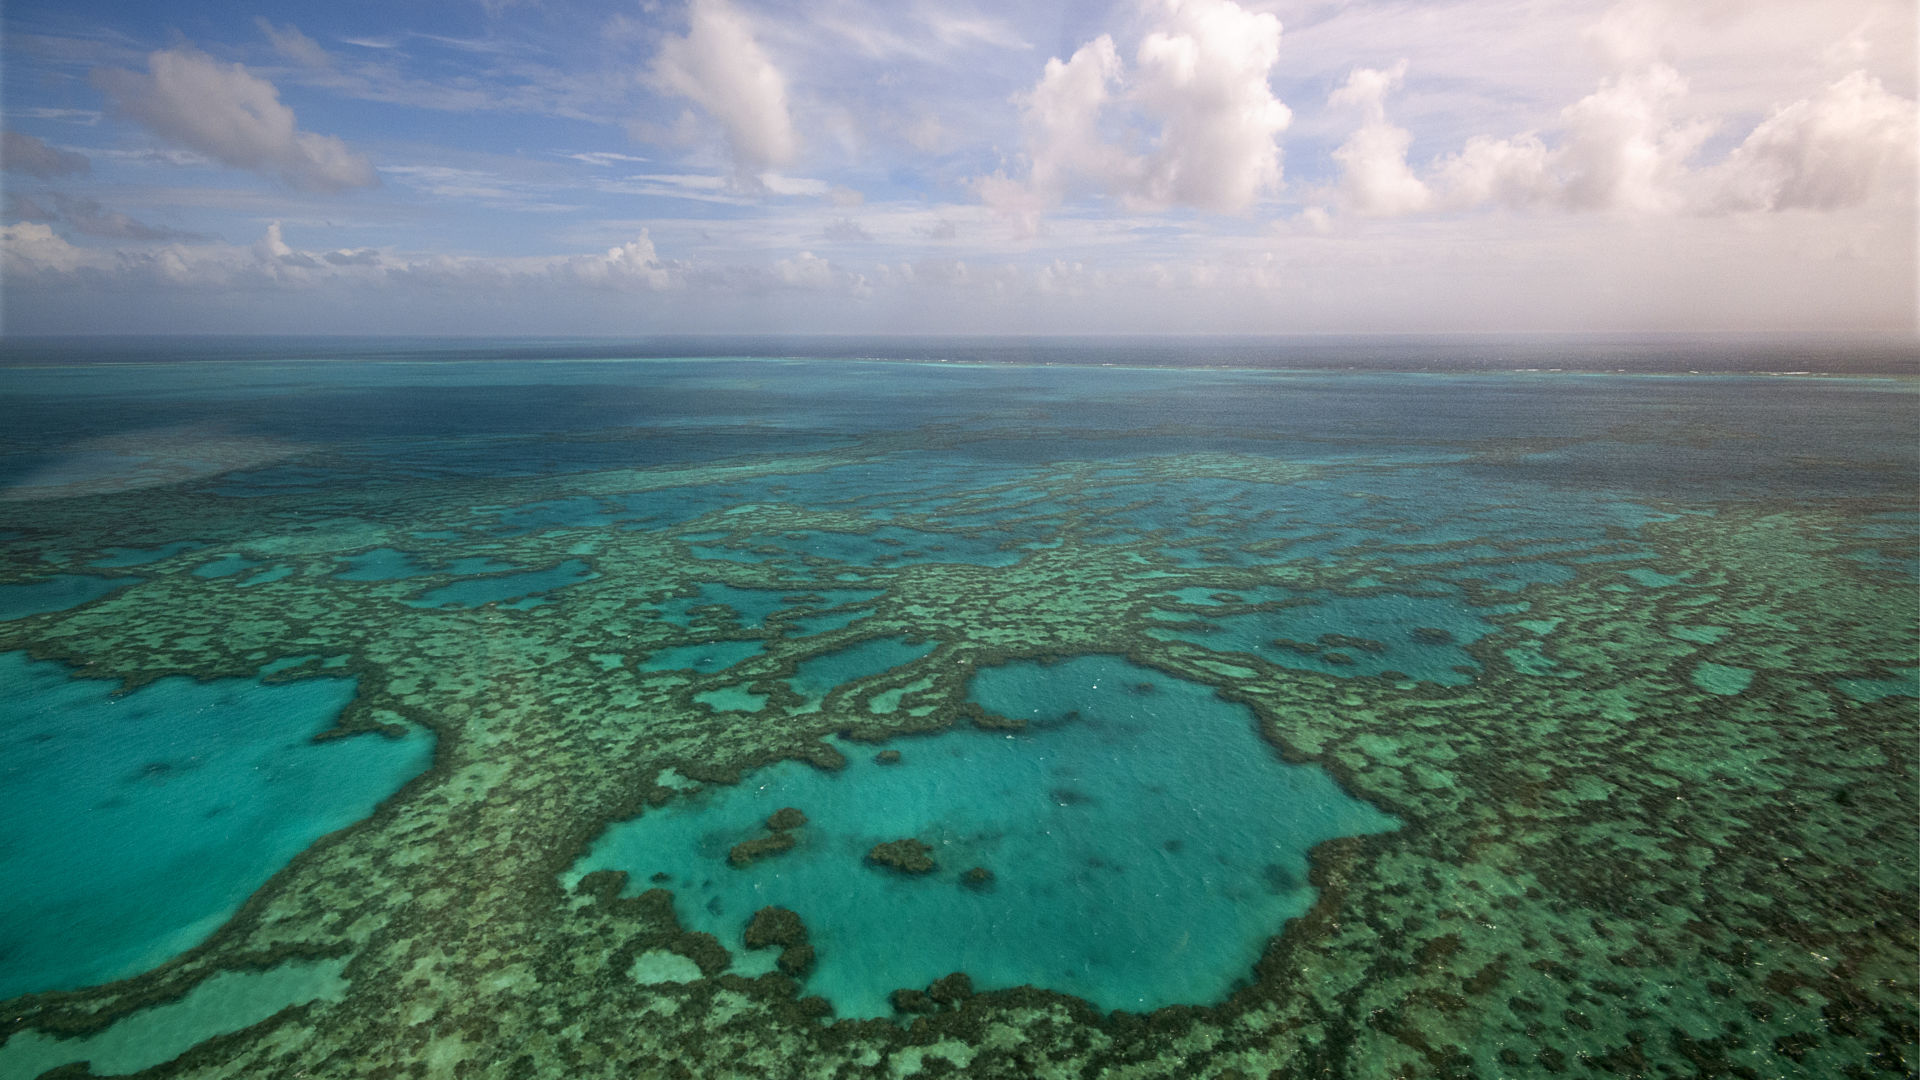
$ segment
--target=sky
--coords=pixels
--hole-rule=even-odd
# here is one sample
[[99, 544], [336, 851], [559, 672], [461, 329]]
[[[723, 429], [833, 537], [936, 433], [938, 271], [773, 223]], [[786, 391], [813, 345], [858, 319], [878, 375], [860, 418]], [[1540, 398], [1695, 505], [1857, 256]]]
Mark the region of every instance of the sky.
[[0, 333], [377, 333], [574, 335], [676, 333], [1379, 333], [1792, 330], [1916, 332], [1916, 276], [1916, 5], [1910, 0], [1092, 0], [1046, 3], [957, 0], [446, 0], [229, 3], [225, 0], [8, 0], [0, 12], [0, 164], [5, 164]]

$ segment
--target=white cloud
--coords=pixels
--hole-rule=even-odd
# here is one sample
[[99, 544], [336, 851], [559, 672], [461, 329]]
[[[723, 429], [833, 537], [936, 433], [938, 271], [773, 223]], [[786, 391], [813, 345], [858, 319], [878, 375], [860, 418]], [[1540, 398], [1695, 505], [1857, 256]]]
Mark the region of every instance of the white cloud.
[[1576, 211], [1676, 212], [1688, 208], [1689, 160], [1714, 128], [1709, 122], [1676, 116], [1687, 96], [1687, 82], [1670, 66], [1655, 64], [1605, 79], [1595, 91], [1561, 112], [1560, 138], [1551, 148], [1533, 132], [1498, 140], [1481, 135], [1470, 139], [1462, 150], [1439, 161], [1435, 170], [1445, 204], [1459, 209], [1489, 203], [1520, 207], [1549, 205]]
[[582, 152], [563, 155], [571, 159], [592, 165], [608, 167], [626, 163], [648, 163], [651, 158], [612, 152]]
[[275, 51], [281, 55], [306, 67], [321, 70], [333, 67], [333, 59], [322, 47], [291, 24], [279, 28], [262, 16], [255, 19], [255, 23], [268, 38]]
[[4, 274], [9, 286], [70, 289], [80, 281], [91, 287], [180, 291], [216, 294], [269, 290], [283, 292], [433, 290], [450, 295], [495, 295], [508, 304], [528, 303], [528, 297], [575, 298], [588, 293], [634, 296], [674, 291], [701, 297], [747, 297], [791, 292], [820, 293], [858, 300], [874, 291], [867, 276], [805, 249], [773, 261], [691, 264], [662, 257], [646, 229], [627, 242], [592, 253], [537, 256], [454, 256], [367, 248], [327, 250], [301, 248], [289, 242], [281, 221], [272, 221], [251, 245], [214, 244], [89, 249], [71, 244], [44, 224], [23, 223], [6, 227]]
[[85, 155], [51, 146], [37, 137], [7, 129], [0, 132], [0, 167], [6, 171], [20, 173], [42, 179], [49, 179], [88, 174], [91, 170], [91, 163]]
[[97, 125], [102, 117], [102, 113], [97, 110], [45, 107], [26, 107], [7, 110], [9, 116], [19, 119], [31, 119], [70, 122], [90, 126]]
[[1273, 94], [1268, 79], [1277, 61], [1282, 28], [1275, 15], [1246, 11], [1230, 0], [1161, 0], [1167, 22], [1140, 43], [1133, 99], [1160, 125], [1145, 179], [1146, 202], [1157, 205], [1188, 205], [1221, 212], [1242, 209], [1281, 181], [1280, 151], [1274, 139], [1291, 123], [1291, 111]]
[[822, 289], [830, 287], [834, 281], [834, 271], [829, 261], [808, 251], [802, 251], [792, 258], [780, 260], [775, 264], [775, 275], [784, 284], [797, 287]]
[[1759, 125], [1729, 157], [1716, 176], [1720, 203], [1734, 209], [1832, 209], [1864, 203], [1887, 191], [1901, 193], [1911, 200], [1916, 164], [1916, 139], [1920, 139], [1914, 102], [1895, 97], [1865, 71], [1855, 71], [1830, 85], [1817, 95], [1780, 108]]
[[644, 230], [634, 240], [607, 250], [604, 256], [575, 258], [566, 264], [575, 277], [587, 284], [616, 287], [636, 287], [648, 290], [665, 289], [672, 284], [672, 274], [666, 263], [661, 260], [648, 233]]
[[1549, 170], [1549, 148], [1536, 136], [1530, 133], [1505, 140], [1479, 135], [1470, 138], [1461, 150], [1439, 161], [1434, 170], [1434, 184], [1445, 192], [1445, 202], [1451, 207], [1470, 207], [1491, 203], [1512, 208], [1526, 208], [1546, 204], [1556, 197], [1556, 184]]
[[756, 178], [763, 189], [776, 195], [820, 197], [829, 196], [833, 191], [832, 185], [822, 180], [803, 177], [791, 177], [769, 171]]
[[1687, 160], [1711, 132], [1711, 125], [1698, 120], [1676, 120], [1674, 114], [1687, 94], [1687, 83], [1672, 67], [1658, 64], [1604, 81], [1599, 89], [1565, 111], [1566, 137], [1556, 155], [1564, 203], [1576, 210], [1619, 209], [1661, 213], [1680, 209], [1684, 198], [1682, 188]]
[[72, 245], [59, 236], [47, 224], [23, 222], [0, 227], [0, 255], [8, 277], [30, 276], [47, 273], [66, 274], [102, 265], [96, 252]]
[[689, 9], [690, 29], [685, 37], [669, 37], [660, 48], [649, 75], [661, 90], [690, 99], [723, 127], [736, 168], [744, 179], [793, 160], [799, 147], [788, 108], [786, 78], [760, 48], [745, 17], [725, 0], [690, 0]]
[[330, 192], [378, 185], [378, 179], [370, 163], [337, 138], [298, 130], [293, 111], [280, 102], [275, 86], [237, 64], [224, 64], [190, 47], [150, 53], [146, 74], [110, 68], [96, 71], [95, 80], [123, 112], [161, 136], [231, 166], [256, 171], [303, 190]]
[[[340, 285], [387, 289], [401, 283], [463, 289], [512, 288], [591, 289], [630, 293], [663, 291], [681, 286], [691, 268], [662, 259], [644, 228], [634, 239], [596, 253], [546, 256], [492, 257], [397, 253], [371, 248], [325, 250], [303, 249], [288, 243], [281, 221], [272, 221], [251, 246], [223, 244], [106, 249], [73, 246], [43, 224], [25, 223], [5, 227], [5, 272], [9, 282], [25, 285], [68, 285], [78, 273], [119, 286], [227, 290], [269, 288], [298, 289]], [[834, 270], [836, 283], [846, 277]]]
[[1139, 167], [1120, 147], [1107, 143], [1097, 125], [1110, 98], [1110, 86], [1121, 78], [1124, 66], [1110, 36], [1103, 35], [1079, 48], [1066, 62], [1049, 58], [1041, 79], [1028, 99], [1024, 113], [1033, 157], [1027, 184], [1036, 192], [1057, 200], [1080, 175], [1104, 183], [1128, 184]]
[[1024, 50], [1032, 47], [1017, 31], [1002, 21], [975, 13], [965, 13], [940, 5], [922, 8], [917, 12], [938, 39], [947, 44], [962, 46], [977, 44], [1011, 50]]
[[1036, 292], [1046, 295], [1062, 294], [1073, 296], [1084, 296], [1103, 284], [1100, 274], [1089, 271], [1083, 262], [1055, 259], [1035, 272], [1033, 279], [1033, 287]]
[[1348, 207], [1364, 215], [1398, 215], [1431, 208], [1459, 210], [1485, 206], [1666, 215], [1798, 209], [1833, 210], [1887, 198], [1912, 200], [1920, 124], [1913, 101], [1897, 97], [1864, 71], [1850, 73], [1811, 96], [1775, 109], [1722, 162], [1705, 165], [1694, 160], [1717, 125], [1710, 119], [1687, 115], [1688, 83], [1674, 68], [1659, 63], [1606, 78], [1595, 91], [1563, 110], [1551, 143], [1532, 131], [1501, 140], [1478, 134], [1419, 176], [1405, 163], [1409, 133], [1386, 122], [1383, 100], [1402, 72], [1360, 69], [1330, 101], [1362, 107], [1364, 125], [1332, 155], [1342, 164], [1342, 192]]
[[1431, 200], [1429, 189], [1408, 167], [1407, 154], [1411, 141], [1410, 132], [1386, 121], [1384, 96], [1403, 80], [1407, 66], [1404, 60], [1387, 70], [1360, 68], [1351, 73], [1347, 82], [1330, 96], [1329, 104], [1358, 107], [1363, 115], [1363, 124], [1332, 155], [1342, 168], [1341, 189], [1349, 207], [1364, 215], [1397, 215], [1425, 209]]
[[516, 212], [559, 212], [579, 209], [577, 204], [555, 201], [556, 196], [567, 188], [534, 171], [532, 175], [508, 176], [493, 171], [438, 165], [402, 165], [388, 164], [381, 170], [387, 178], [440, 199], [469, 201]]
[[1282, 173], [1277, 136], [1290, 124], [1291, 112], [1274, 94], [1268, 81], [1278, 58], [1281, 27], [1274, 15], [1249, 11], [1230, 0], [1153, 0], [1147, 10], [1154, 26], [1141, 38], [1130, 73], [1110, 35], [1102, 35], [1080, 47], [1068, 60], [1049, 59], [1035, 88], [1023, 101], [1028, 167], [1023, 181], [1000, 173], [976, 181], [978, 194], [1029, 235], [1037, 230], [1039, 214], [1082, 189], [1111, 195], [1136, 208], [1186, 206], [1215, 211], [1239, 211], [1280, 184]]

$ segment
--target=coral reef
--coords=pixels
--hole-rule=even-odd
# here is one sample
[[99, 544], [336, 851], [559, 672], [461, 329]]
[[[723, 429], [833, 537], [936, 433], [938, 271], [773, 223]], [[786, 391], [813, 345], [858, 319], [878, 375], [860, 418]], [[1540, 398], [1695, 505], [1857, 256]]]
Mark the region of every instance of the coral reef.
[[804, 812], [794, 807], [784, 807], [777, 811], [769, 817], [766, 823], [766, 829], [773, 831], [786, 831], [801, 827], [807, 823], [807, 818]]
[[807, 944], [807, 932], [801, 919], [794, 911], [776, 906], [767, 906], [756, 912], [745, 929], [744, 940], [748, 948], [757, 949], [776, 945], [792, 947]]
[[789, 831], [779, 831], [766, 834], [734, 845], [730, 848], [727, 858], [728, 864], [735, 868], [744, 868], [761, 859], [780, 854], [792, 849], [798, 843]]
[[776, 961], [777, 968], [785, 975], [795, 978], [803, 977], [813, 966], [817, 955], [814, 946], [809, 943], [807, 930], [799, 916], [791, 910], [776, 906], [768, 906], [757, 911], [744, 931], [743, 939], [749, 950], [780, 946], [782, 950]]
[[937, 866], [931, 855], [931, 847], [916, 838], [905, 838], [879, 844], [870, 849], [866, 857], [869, 862], [911, 875], [919, 875], [931, 872]]
[[[1902, 1076], [1915, 1070], [1920, 821], [1911, 679], [1918, 644], [1909, 384], [1761, 380], [1422, 378], [1473, 423], [1400, 436], [1373, 423], [1414, 413], [1397, 384], [1353, 377], [1020, 369], [1019, 380], [1057, 379], [1063, 399], [1001, 428], [987, 398], [776, 453], [760, 449], [785, 429], [744, 422], [710, 461], [662, 457], [685, 427], [560, 430], [508, 441], [497, 466], [438, 467], [425, 443], [316, 446], [265, 466], [167, 472], [162, 482], [94, 483], [6, 503], [0, 585], [42, 584], [132, 549], [162, 551], [89, 600], [0, 619], [0, 645], [130, 689], [166, 678], [356, 678], [340, 733], [428, 727], [438, 739], [432, 767], [362, 820], [296, 856], [205, 941], [133, 979], [7, 1001], [0, 1033], [91, 1034], [228, 972], [351, 955], [345, 997], [288, 1009], [152, 1070], [164, 1078], [373, 1077], [416, 1071], [536, 1076], [906, 1075], [908, 1064], [976, 1077], [1529, 1075]], [[799, 995], [810, 943], [781, 944], [780, 971], [745, 978], [720, 940], [682, 928], [667, 890], [602, 872], [564, 890], [559, 878], [608, 825], [783, 759], [836, 767], [822, 739], [846, 730], [881, 739], [969, 724], [1019, 738], [1028, 722], [968, 705], [967, 680], [995, 663], [1097, 652], [1123, 656], [1248, 706], [1276, 755], [1316, 765], [1408, 827], [1315, 848], [1307, 876], [1314, 907], [1276, 933], [1231, 998], [1132, 1016], [1038, 987], [897, 992], [913, 1023], [834, 1021], [827, 1001]], [[723, 603], [688, 604], [708, 585], [766, 597], [771, 616], [831, 589], [866, 589], [860, 620], [803, 636]], [[547, 577], [541, 593], [442, 607], [435, 591], [509, 572], [457, 573], [458, 560], [480, 557]], [[641, 671], [661, 650], [752, 639], [765, 647], [721, 670]], [[646, 985], [625, 974], [650, 949], [687, 957], [702, 978]], [[357, 581], [341, 574], [380, 548], [406, 552], [417, 576]], [[1253, 415], [1345, 395], [1368, 406], [1343, 418]], [[718, 385], [789, 377], [771, 365], [698, 368]], [[874, 663], [811, 682], [815, 667], [883, 639]], [[284, 577], [195, 573], [229, 552]], [[1097, 373], [1111, 429], [1092, 428], [1078, 397]], [[1268, 642], [1284, 638], [1351, 657], [1338, 671]], [[530, 446], [586, 462], [539, 473], [521, 466]], [[1611, 464], [1623, 444], [1670, 463], [1641, 474]], [[1419, 600], [1446, 612], [1358, 618]], [[1513, 397], [1498, 413], [1476, 410], [1494, 386]], [[920, 840], [882, 847], [932, 863]], [[939, 372], [998, 388], [994, 372]]]

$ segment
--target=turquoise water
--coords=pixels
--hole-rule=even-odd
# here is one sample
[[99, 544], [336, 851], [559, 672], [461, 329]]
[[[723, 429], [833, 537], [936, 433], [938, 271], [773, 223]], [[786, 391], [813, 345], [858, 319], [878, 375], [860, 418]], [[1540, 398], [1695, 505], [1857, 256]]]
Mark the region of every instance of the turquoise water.
[[119, 697], [108, 682], [74, 679], [64, 665], [0, 653], [0, 879], [9, 883], [0, 898], [0, 997], [97, 983], [142, 971], [199, 942], [230, 917], [247, 896], [314, 840], [361, 818], [429, 763], [432, 739], [420, 730], [397, 740], [372, 734], [314, 743], [354, 695], [351, 679], [311, 679], [273, 686], [233, 679], [201, 683], [181, 677], [164, 679]]
[[808, 616], [794, 619], [789, 625], [791, 633], [796, 636], [808, 636], [843, 629], [857, 621], [873, 614], [873, 609], [855, 609], [848, 611]]
[[1343, 676], [1372, 675], [1394, 672], [1447, 686], [1469, 683], [1480, 665], [1462, 647], [1493, 630], [1472, 608], [1452, 597], [1385, 593], [1374, 596], [1308, 596], [1309, 603], [1243, 614], [1195, 616], [1179, 612], [1179, 619], [1197, 619], [1196, 624], [1149, 631], [1157, 638], [1187, 641], [1217, 651], [1256, 654], [1277, 665]]
[[545, 569], [498, 576], [471, 578], [430, 590], [408, 604], [419, 607], [478, 607], [490, 603], [541, 597], [556, 590], [597, 577], [581, 560], [568, 560]]
[[333, 576], [341, 580], [370, 582], [408, 579], [441, 572], [458, 576], [491, 575], [522, 569], [512, 564], [481, 556], [470, 557], [453, 560], [441, 571], [420, 563], [410, 554], [391, 548], [377, 548], [348, 558], [347, 569], [336, 572]]
[[640, 670], [647, 671], [691, 670], [705, 674], [730, 667], [764, 651], [763, 642], [751, 640], [733, 640], [671, 647], [656, 651], [640, 662]]
[[[799, 912], [820, 955], [805, 992], [826, 996], [841, 1016], [889, 1016], [888, 994], [964, 969], [980, 990], [1032, 985], [1082, 996], [1105, 1010], [1219, 1001], [1249, 974], [1267, 939], [1313, 903], [1306, 853], [1327, 838], [1394, 830], [1397, 820], [1346, 795], [1320, 768], [1285, 764], [1257, 734], [1251, 713], [1201, 687], [1110, 656], [1087, 656], [1050, 666], [1022, 662], [980, 672], [971, 698], [990, 711], [1028, 722], [1020, 732], [967, 729], [893, 744], [904, 760], [891, 766], [872, 761], [873, 748], [841, 743], [851, 762], [837, 774], [786, 761], [729, 787], [711, 788], [609, 829], [568, 875], [569, 882], [601, 867], [627, 871], [635, 893], [664, 871], [684, 925], [712, 933], [743, 958], [742, 929], [755, 910], [773, 903]], [[730, 846], [758, 834], [765, 817], [783, 806], [799, 807], [809, 818], [793, 851], [736, 870], [725, 861]], [[916, 836], [931, 847], [936, 870], [911, 878], [865, 862], [872, 845]], [[987, 889], [964, 887], [960, 874], [978, 865], [995, 875]], [[756, 956], [740, 962], [749, 971], [767, 965]]]
[[795, 674], [786, 682], [808, 702], [802, 709], [815, 707], [837, 686], [905, 664], [931, 652], [936, 647], [932, 641], [914, 644], [899, 636], [865, 640], [841, 650], [812, 657], [797, 664]]
[[786, 601], [787, 594], [781, 591], [740, 589], [717, 583], [701, 583], [693, 597], [672, 597], [656, 605], [661, 618], [678, 626], [690, 628], [696, 624], [695, 610], [702, 608], [726, 608], [734, 620], [744, 627], [758, 627], [768, 616], [792, 606]]
[[1702, 662], [1693, 670], [1692, 681], [1699, 687], [1721, 695], [1736, 695], [1745, 691], [1752, 682], [1753, 672], [1748, 669], [1708, 662]]
[[258, 561], [249, 559], [236, 553], [227, 553], [196, 568], [194, 574], [200, 577], [210, 579], [224, 577], [261, 565]]
[[138, 583], [143, 579], [135, 577], [105, 578], [88, 575], [61, 574], [42, 581], [0, 586], [0, 620], [9, 620], [71, 608], [96, 600], [121, 587]]
[[26, 1080], [54, 1067], [87, 1060], [89, 1075], [110, 1076], [136, 1072], [171, 1060], [201, 1041], [250, 1026], [289, 1006], [316, 1000], [340, 1000], [350, 986], [342, 976], [346, 958], [307, 963], [287, 963], [263, 972], [222, 972], [197, 985], [181, 999], [133, 1013], [95, 1035], [63, 1040], [32, 1030], [23, 1031], [0, 1045], [0, 1080]]
[[120, 547], [112, 548], [101, 558], [89, 563], [90, 566], [102, 568], [121, 568], [144, 565], [160, 561], [173, 555], [200, 547], [195, 541], [178, 541], [151, 548], [134, 548]]
[[[743, 628], [757, 628], [773, 615], [798, 608], [819, 610], [872, 599], [882, 594], [876, 590], [826, 590], [795, 592], [788, 590], [746, 589], [713, 582], [698, 584], [694, 597], [674, 596], [654, 605], [663, 620], [685, 628], [718, 622], [734, 622]], [[846, 625], [863, 613], [808, 616], [794, 621], [800, 635], [816, 633]]]
[[[12, 1014], [53, 1031], [77, 1014], [133, 1010], [86, 1044], [97, 1073], [164, 1061], [192, 1042], [317, 996], [334, 1004], [206, 1049], [207, 1071], [280, 1054], [284, 1075], [412, 1067], [573, 1077], [586, 1061], [672, 1059], [717, 1076], [751, 1059], [768, 1072], [910, 1074], [931, 1037], [982, 1055], [961, 1073], [1380, 1076], [1430, 1066], [1490, 1076], [1639, 1068], [1649, 1073], [1841, 1076], [1847, 1063], [1911, 1061], [1915, 669], [1912, 379], [1889, 384], [968, 367], [848, 362], [479, 360], [464, 343], [429, 363], [64, 363], [0, 373], [14, 426], [0, 439], [0, 993], [133, 974], [206, 940], [208, 974], [181, 1002], [145, 1001], [171, 975], [22, 1004]], [[854, 1029], [793, 1020], [781, 988], [697, 979], [698, 965], [657, 945], [637, 957], [609, 952], [664, 927], [632, 909], [555, 902], [556, 851], [631, 871], [631, 892], [660, 872], [682, 922], [733, 950], [735, 972], [770, 970], [772, 954], [741, 948], [753, 910], [785, 902], [806, 918], [821, 961], [801, 992], [824, 995], [846, 1016], [889, 1016], [887, 993], [964, 969], [985, 990], [1034, 983], [1104, 1008], [1218, 1003], [1286, 928], [1286, 959], [1225, 1012], [1173, 1012], [1125, 1025], [1003, 998], [927, 1020]], [[348, 674], [381, 706], [444, 725], [449, 768], [408, 788], [406, 812], [365, 820], [426, 763], [425, 734], [310, 743], [353, 691], [347, 680], [164, 682], [111, 699], [109, 682], [77, 675]], [[210, 935], [249, 895], [275, 911], [274, 935], [322, 952], [354, 949], [352, 991], [284, 970], [260, 974], [255, 940]], [[147, 430], [160, 418], [273, 441], [265, 461], [198, 444], [62, 464], [78, 441]], [[701, 788], [707, 769], [795, 751], [839, 730], [863, 735], [957, 722], [941, 735], [833, 741], [849, 761], [758, 769], [732, 787]], [[724, 860], [771, 812], [793, 804], [813, 817], [794, 850], [737, 871]], [[1315, 901], [1306, 854], [1324, 838], [1405, 828], [1329, 865], [1328, 919], [1288, 922]], [[27, 1030], [0, 1048], [0, 1077], [83, 1055]], [[918, 837], [938, 865], [909, 878], [865, 863], [883, 841]], [[1262, 705], [1270, 744], [1245, 709], [1117, 655], [1189, 673]], [[691, 796], [610, 825], [606, 807], [635, 806], [652, 782]], [[969, 727], [963, 698], [1032, 723], [1021, 732]], [[322, 860], [299, 853], [338, 825], [364, 821]], [[69, 657], [76, 668], [28, 664], [9, 649]]]
[[693, 699], [718, 711], [757, 712], [765, 706], [768, 700], [768, 695], [750, 693], [744, 686], [731, 686], [695, 694]]
[[341, 580], [356, 581], [376, 581], [397, 580], [430, 574], [431, 568], [417, 564], [407, 553], [391, 548], [377, 548], [348, 558], [348, 568], [337, 572], [333, 576]]
[[237, 583], [238, 587], [243, 588], [265, 584], [286, 579], [297, 572], [297, 567], [285, 564], [280, 564], [258, 572]]
[[1870, 702], [1891, 696], [1920, 697], [1920, 667], [1907, 669], [1894, 677], [1882, 679], [1860, 678], [1835, 680], [1835, 686], [1855, 699], [1864, 702]]

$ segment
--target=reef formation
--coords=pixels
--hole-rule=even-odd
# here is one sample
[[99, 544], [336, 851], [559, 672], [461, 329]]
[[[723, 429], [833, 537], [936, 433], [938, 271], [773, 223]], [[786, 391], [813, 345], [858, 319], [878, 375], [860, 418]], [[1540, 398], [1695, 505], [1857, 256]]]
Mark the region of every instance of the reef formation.
[[[1910, 417], [1913, 386], [1856, 383], [1467, 377], [1407, 388], [1386, 378], [1108, 370], [940, 372], [965, 391], [902, 410], [933, 375], [866, 364], [866, 402], [828, 364], [701, 364], [697, 376], [746, 396], [769, 384], [825, 418], [806, 444], [760, 451], [792, 430], [764, 415], [701, 423], [728, 436], [699, 454], [666, 451], [688, 426], [545, 427], [503, 435], [486, 461], [452, 432], [402, 439], [167, 442], [116, 477], [13, 476], [0, 525], [0, 646], [130, 691], [164, 679], [356, 682], [327, 738], [433, 733], [433, 763], [363, 819], [308, 846], [185, 953], [104, 986], [51, 986], [5, 1003], [0, 1039], [95, 1036], [229, 975], [331, 961], [346, 987], [244, 1022], [151, 1066], [151, 1077], [911, 1076], [1910, 1075], [1916, 1066], [1916, 534], [1911, 456], [1889, 415]], [[998, 664], [1101, 653], [1202, 685], [1249, 710], [1275, 754], [1320, 768], [1404, 828], [1325, 842], [1311, 853], [1312, 909], [1274, 934], [1232, 995], [1136, 1015], [1033, 986], [975, 988], [963, 973], [897, 994], [897, 1019], [845, 1020], [805, 988], [816, 942], [796, 916], [756, 914], [741, 943], [781, 949], [772, 971], [748, 972], [730, 942], [685, 928], [672, 891], [599, 871], [564, 889], [561, 877], [606, 827], [790, 759], [833, 770], [847, 762], [827, 738], [869, 741], [1028, 724], [969, 702], [970, 680]], [[803, 826], [785, 818], [731, 850], [765, 858]], [[632, 364], [616, 377], [665, 395], [687, 372]], [[1492, 392], [1540, 424], [1476, 411]], [[927, 851], [894, 845], [882, 860], [912, 872]], [[1420, 406], [1453, 414], [1446, 430], [1407, 419]], [[47, 586], [66, 575], [112, 579], [99, 590]], [[1403, 435], [1364, 421], [1393, 412]], [[1029, 411], [995, 420], [1015, 393]]]

